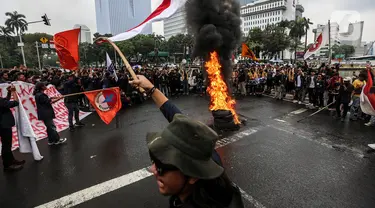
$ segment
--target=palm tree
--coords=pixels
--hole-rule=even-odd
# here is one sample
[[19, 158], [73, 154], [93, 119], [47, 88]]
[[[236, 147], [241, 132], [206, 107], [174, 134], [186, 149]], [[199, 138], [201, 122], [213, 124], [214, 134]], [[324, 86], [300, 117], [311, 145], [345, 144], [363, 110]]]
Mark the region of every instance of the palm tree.
[[303, 36], [305, 35], [305, 22], [304, 18], [298, 18], [298, 19], [290, 21], [290, 26], [289, 24], [290, 31], [289, 33], [290, 37], [294, 38], [295, 45], [294, 43], [295, 58], [294, 56], [294, 58], [296, 62], [297, 54], [297, 50], [298, 44], [302, 37]]
[[10, 38], [12, 33], [11, 29], [8, 27], [0, 26], [0, 35], [2, 38], [3, 36], [6, 42], [6, 39]]
[[20, 33], [27, 31], [27, 21], [24, 19], [26, 18], [25, 15], [21, 14], [20, 14], [16, 11], [12, 12], [14, 13], [8, 12], [5, 13], [5, 14], [8, 18], [5, 22], [6, 26], [10, 28], [10, 30], [14, 32], [14, 30], [16, 35], [17, 33], [17, 37]]
[[9, 37], [10, 36], [12, 32], [10, 28], [8, 27], [0, 26], [0, 36]]
[[10, 28], [8, 27], [0, 26], [0, 37], [3, 37], [5, 41], [5, 45], [7, 43], [7, 39], [11, 39], [11, 36], [12, 32]]
[[304, 19], [305, 35], [305, 52], [307, 49], [307, 33], [310, 28], [310, 25], [314, 24], [312, 22], [311, 23], [309, 18], [305, 18], [304, 16], [303, 20]]

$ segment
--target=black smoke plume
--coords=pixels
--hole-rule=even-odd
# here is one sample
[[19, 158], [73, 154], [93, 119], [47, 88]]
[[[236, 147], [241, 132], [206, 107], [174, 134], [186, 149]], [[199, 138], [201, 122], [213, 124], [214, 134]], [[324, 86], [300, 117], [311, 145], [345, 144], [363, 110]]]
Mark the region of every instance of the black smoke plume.
[[242, 34], [241, 30], [240, 7], [236, 0], [188, 0], [186, 4], [186, 16], [189, 32], [192, 33], [195, 39], [194, 44], [193, 57], [203, 57], [206, 61], [209, 57], [209, 53], [215, 51], [218, 53], [222, 67], [222, 73], [227, 84], [232, 72], [231, 61], [232, 54], [236, 49], [240, 42]]

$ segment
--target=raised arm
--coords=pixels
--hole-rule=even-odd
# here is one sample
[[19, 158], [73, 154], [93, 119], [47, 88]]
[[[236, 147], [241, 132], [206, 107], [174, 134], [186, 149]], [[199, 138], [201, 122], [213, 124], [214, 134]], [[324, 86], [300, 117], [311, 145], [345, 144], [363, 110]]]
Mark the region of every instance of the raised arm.
[[171, 103], [168, 99], [161, 91], [154, 87], [154, 85], [145, 77], [141, 75], [138, 75], [138, 80], [136, 80], [130, 81], [130, 84], [140, 87], [141, 87], [146, 90], [147, 94], [152, 97], [152, 98], [157, 106], [161, 111], [167, 120], [170, 122], [173, 120], [174, 115], [181, 112], [175, 105]]

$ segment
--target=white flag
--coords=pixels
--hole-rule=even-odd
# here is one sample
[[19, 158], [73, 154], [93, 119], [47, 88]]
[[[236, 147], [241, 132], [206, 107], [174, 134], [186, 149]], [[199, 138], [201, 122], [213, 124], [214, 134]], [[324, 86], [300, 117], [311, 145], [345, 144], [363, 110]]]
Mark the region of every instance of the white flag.
[[161, 4], [157, 7], [157, 9], [150, 14], [144, 21], [137, 26], [125, 32], [109, 38], [110, 40], [115, 42], [117, 41], [121, 41], [129, 39], [139, 34], [143, 31], [146, 26], [150, 25], [152, 22], [161, 21], [168, 18], [174, 14], [180, 8], [185, 5], [186, 1], [187, 0], [163, 0]]
[[22, 104], [22, 102], [19, 102], [19, 106], [16, 108], [15, 112], [15, 116], [17, 132], [19, 143], [20, 152], [23, 153], [32, 153], [34, 158], [34, 160], [38, 161], [43, 159], [43, 157], [40, 153], [36, 142], [36, 135], [33, 129], [28, 116]]
[[329, 30], [328, 25], [326, 25], [322, 32], [317, 38], [314, 44], [309, 47], [304, 56], [304, 58], [305, 60], [311, 56], [314, 55], [318, 52], [319, 52], [321, 48], [326, 46], [329, 42]]
[[107, 52], [106, 54], [107, 70], [108, 72], [109, 70], [110, 74], [114, 76], [117, 83], [118, 79], [116, 72], [115, 67], [110, 58]]

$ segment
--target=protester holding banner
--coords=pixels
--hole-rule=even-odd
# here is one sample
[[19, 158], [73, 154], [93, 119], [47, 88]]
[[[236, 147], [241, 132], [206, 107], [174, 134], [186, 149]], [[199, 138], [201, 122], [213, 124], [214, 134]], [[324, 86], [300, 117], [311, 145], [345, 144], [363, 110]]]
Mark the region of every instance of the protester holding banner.
[[0, 83], [7, 83], [9, 80], [8, 71], [6, 70], [4, 70], [0, 72]]
[[[71, 96], [64, 98], [65, 104], [69, 112], [68, 118], [70, 131], [72, 132], [76, 129], [73, 123], [73, 114], [76, 122], [75, 126], [76, 125], [77, 127], [81, 127], [85, 125], [79, 120], [79, 110], [78, 106], [79, 98], [80, 95], [74, 95], [76, 96]], [[77, 93], [81, 92], [81, 87], [78, 82], [77, 79], [74, 74], [70, 74], [68, 78], [68, 80], [64, 85], [64, 95]]]
[[38, 82], [40, 83], [37, 83], [34, 89], [35, 103], [36, 101], [37, 109], [38, 119], [43, 121], [47, 129], [48, 141], [48, 145], [58, 145], [66, 142], [68, 140], [65, 138], [61, 138], [56, 130], [56, 127], [53, 120], [55, 117], [54, 108], [53, 110], [52, 104], [62, 99], [64, 97], [50, 99], [44, 92], [47, 88], [43, 82]]
[[[10, 85], [7, 89], [7, 97], [5, 98], [0, 97], [0, 134], [2, 145], [2, 151], [1, 151], [4, 169], [4, 171], [17, 171], [23, 168], [24, 160], [20, 161], [15, 160], [12, 151], [12, 127], [15, 126], [15, 120], [13, 115], [10, 109], [15, 107], [19, 105], [18, 98], [15, 87]], [[13, 94], [14, 101], [9, 101]]]

